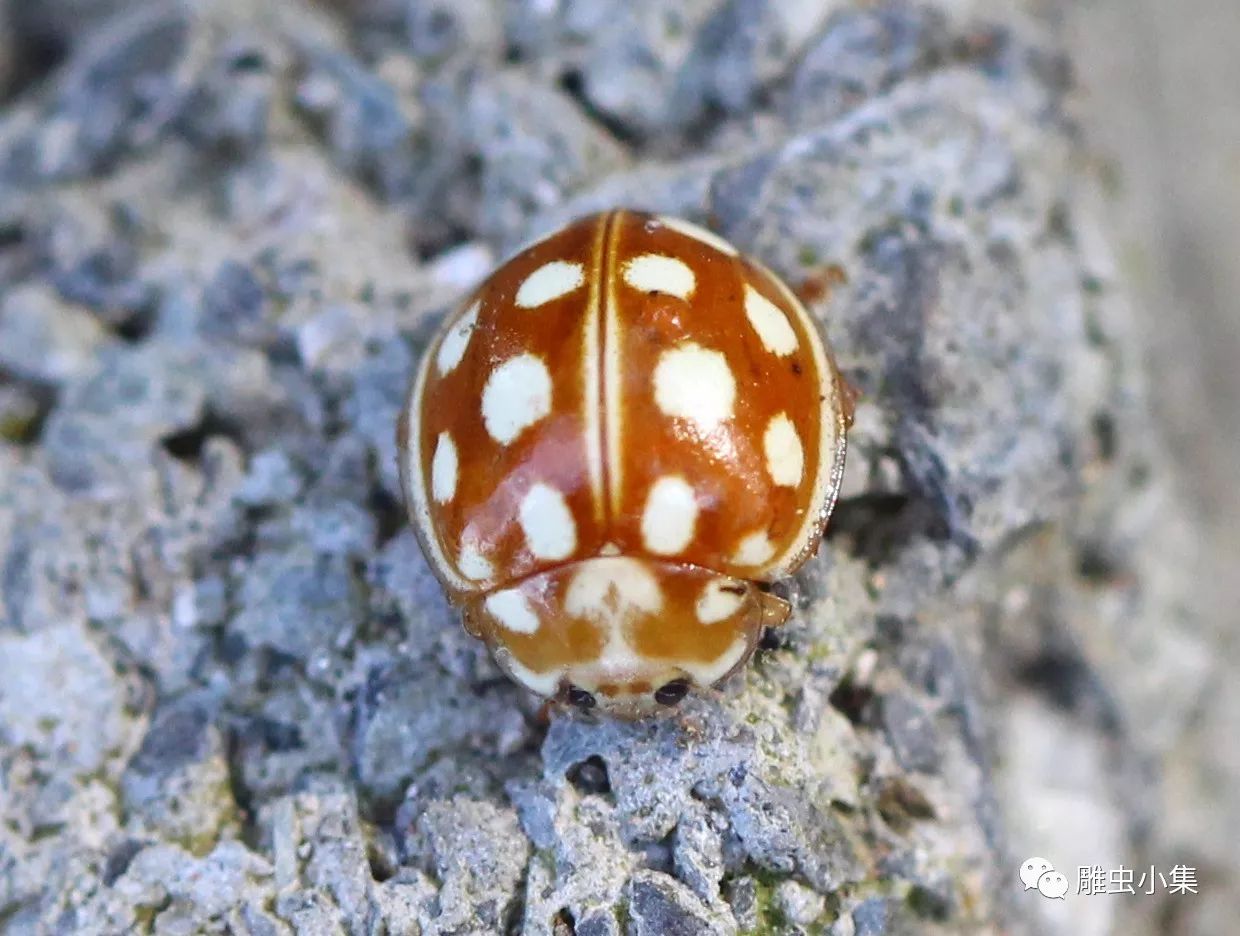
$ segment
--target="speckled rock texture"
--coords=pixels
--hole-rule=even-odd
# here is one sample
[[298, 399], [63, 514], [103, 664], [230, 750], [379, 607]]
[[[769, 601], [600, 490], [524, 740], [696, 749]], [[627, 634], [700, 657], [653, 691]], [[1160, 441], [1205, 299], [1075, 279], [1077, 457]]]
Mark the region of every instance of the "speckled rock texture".
[[[1010, 2], [379, 0], [305, 6], [272, 0], [173, 3], [56, 0], [0, 10], [0, 359], [0, 929], [10, 933], [481, 934], [677, 936], [681, 934], [1151, 933], [1226, 916], [1237, 784], [1197, 770], [1201, 713], [1219, 703], [1225, 677], [1203, 587], [1212, 573], [1151, 422], [1128, 306], [1090, 205], [1097, 196], [1070, 113], [1070, 72], [1049, 26]], [[578, 212], [617, 204], [677, 213], [709, 224], [810, 292], [847, 376], [861, 391], [844, 492], [821, 554], [782, 589], [796, 614], [742, 676], [666, 719], [627, 724], [540, 713], [459, 627], [402, 519], [392, 429], [412, 369], [441, 315], [508, 250]], [[1047, 900], [1021, 890], [1016, 869], [1032, 853], [1061, 867], [1195, 864], [1201, 895]], [[1214, 803], [1217, 829], [1193, 820]]]

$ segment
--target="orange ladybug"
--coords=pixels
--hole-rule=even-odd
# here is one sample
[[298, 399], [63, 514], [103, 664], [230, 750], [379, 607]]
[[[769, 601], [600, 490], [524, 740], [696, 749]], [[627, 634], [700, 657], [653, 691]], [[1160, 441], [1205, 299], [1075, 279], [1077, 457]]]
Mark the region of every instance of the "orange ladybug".
[[770, 271], [710, 231], [680, 219], [619, 210], [579, 219], [506, 261], [451, 314], [423, 357], [397, 431], [401, 477], [410, 517], [428, 561], [473, 635], [485, 640], [498, 664], [519, 683], [541, 696], [631, 717], [674, 705], [691, 689], [714, 686], [749, 660], [765, 628], [785, 622], [790, 606], [763, 586], [798, 569], [816, 551], [840, 487], [852, 399], [816, 324], [793, 292]]

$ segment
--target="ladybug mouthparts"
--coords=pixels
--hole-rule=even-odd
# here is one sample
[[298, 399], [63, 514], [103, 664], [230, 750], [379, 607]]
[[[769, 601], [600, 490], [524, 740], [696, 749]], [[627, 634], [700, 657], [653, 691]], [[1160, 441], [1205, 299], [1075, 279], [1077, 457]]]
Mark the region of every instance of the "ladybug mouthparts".
[[600, 707], [612, 713], [634, 716], [679, 702], [691, 687], [712, 687], [748, 661], [766, 627], [781, 625], [790, 613], [787, 603], [750, 582], [694, 566], [633, 557], [597, 557], [556, 567], [486, 595], [470, 598], [464, 605], [466, 627], [490, 646], [497, 662], [511, 677], [534, 692], [583, 708]]

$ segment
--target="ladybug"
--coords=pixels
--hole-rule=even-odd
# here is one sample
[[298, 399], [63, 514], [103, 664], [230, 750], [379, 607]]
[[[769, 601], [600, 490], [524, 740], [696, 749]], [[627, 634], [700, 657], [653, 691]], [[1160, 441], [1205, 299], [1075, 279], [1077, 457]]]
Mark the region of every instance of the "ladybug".
[[406, 505], [423, 551], [471, 634], [485, 641], [498, 665], [522, 686], [548, 699], [633, 717], [674, 705], [691, 690], [714, 686], [746, 663], [765, 631], [786, 621], [790, 606], [766, 587], [796, 570], [816, 551], [841, 483], [852, 398], [814, 321], [792, 291], [769, 270], [705, 228], [671, 217], [617, 210], [579, 219], [506, 261], [450, 315], [420, 364], [399, 423], [398, 450]]

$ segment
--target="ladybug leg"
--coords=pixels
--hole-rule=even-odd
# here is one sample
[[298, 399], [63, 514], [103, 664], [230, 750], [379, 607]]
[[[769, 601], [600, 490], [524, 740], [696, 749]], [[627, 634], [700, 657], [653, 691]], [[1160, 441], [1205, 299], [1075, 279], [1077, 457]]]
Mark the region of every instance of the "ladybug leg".
[[758, 648], [763, 651], [769, 652], [779, 650], [783, 648], [784, 644], [783, 638], [777, 629], [768, 627], [764, 631], [759, 641]]
[[758, 591], [761, 616], [760, 622], [761, 634], [758, 644], [759, 649], [768, 651], [778, 649], [784, 644], [779, 630], [790, 616], [791, 606], [788, 601], [770, 592]]
[[761, 611], [761, 626], [765, 629], [781, 627], [787, 620], [791, 612], [791, 605], [785, 600], [770, 592], [758, 591], [758, 595]]
[[832, 359], [831, 365], [834, 372], [842, 406], [846, 429], [852, 428], [857, 401], [863, 396], [862, 391], [848, 380], [840, 371]]
[[558, 709], [556, 700], [548, 698], [543, 700], [534, 717], [535, 724], [541, 728], [546, 728], [550, 725], [552, 712]]
[[825, 299], [831, 292], [833, 288], [847, 283], [846, 273], [839, 264], [827, 263], [810, 269], [807, 274], [793, 289], [794, 294], [806, 305], [811, 305]]
[[681, 710], [675, 716], [685, 739], [690, 742], [700, 742], [707, 736], [705, 720], [700, 713]]

